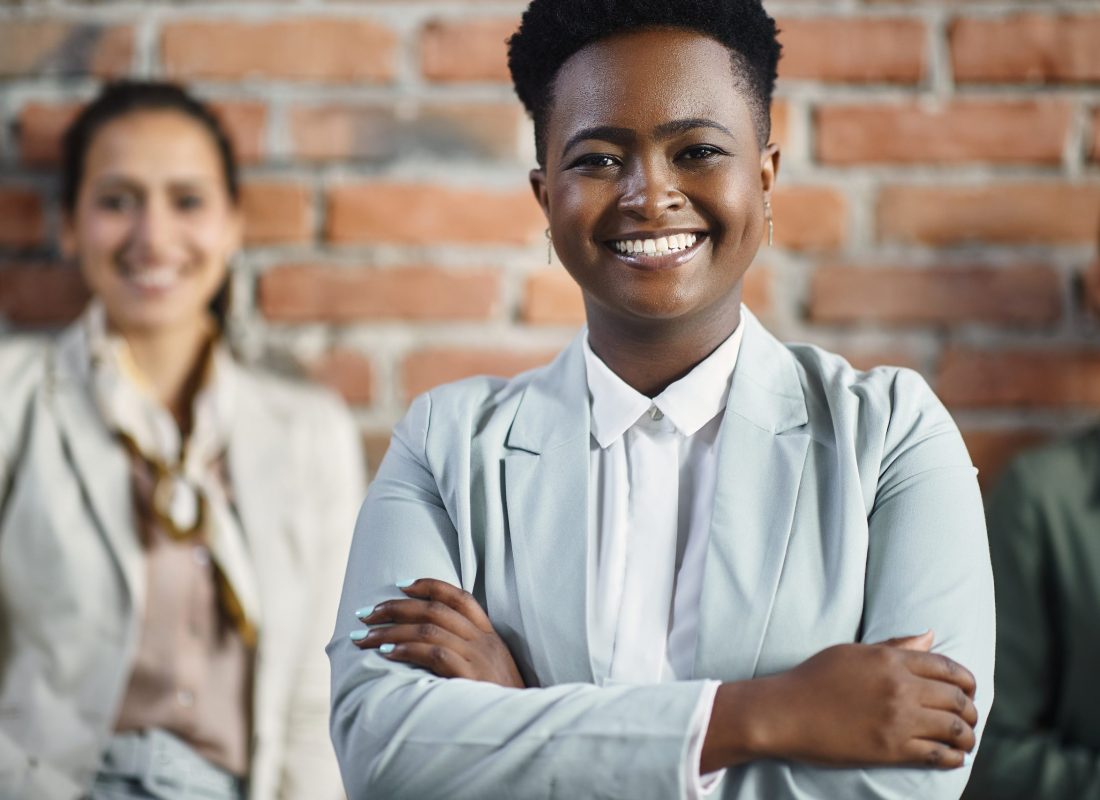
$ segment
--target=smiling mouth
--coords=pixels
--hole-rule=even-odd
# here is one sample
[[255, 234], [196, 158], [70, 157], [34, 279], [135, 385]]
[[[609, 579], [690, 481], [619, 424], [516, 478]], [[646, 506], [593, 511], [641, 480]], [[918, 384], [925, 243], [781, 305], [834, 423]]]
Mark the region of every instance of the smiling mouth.
[[142, 291], [153, 292], [161, 292], [171, 289], [180, 281], [182, 269], [175, 267], [148, 267], [144, 268], [124, 267], [122, 273], [125, 280]]
[[679, 266], [692, 258], [699, 250], [702, 244], [709, 237], [703, 232], [689, 232], [676, 234], [654, 235], [638, 238], [629, 238], [610, 240], [605, 245], [618, 257], [633, 267], [648, 270], [657, 270]]

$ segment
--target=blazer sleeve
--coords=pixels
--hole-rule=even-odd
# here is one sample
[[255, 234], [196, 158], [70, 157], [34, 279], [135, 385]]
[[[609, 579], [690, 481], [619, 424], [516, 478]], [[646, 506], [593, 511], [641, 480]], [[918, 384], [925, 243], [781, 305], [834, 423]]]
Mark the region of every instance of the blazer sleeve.
[[329, 678], [324, 648], [328, 638], [327, 626], [320, 621], [331, 619], [339, 603], [340, 581], [346, 561], [356, 514], [364, 493], [366, 481], [359, 430], [345, 406], [335, 398], [325, 397], [314, 405], [306, 438], [311, 448], [304, 477], [311, 489], [310, 515], [315, 522], [309, 547], [315, 558], [303, 578], [308, 581], [309, 610], [304, 618], [313, 622], [304, 632], [299, 665], [287, 711], [287, 740], [278, 800], [333, 800], [342, 796], [341, 779], [328, 734]]
[[[976, 474], [955, 423], [919, 375], [907, 370], [874, 370], [862, 423], [855, 429], [867, 432], [882, 428], [880, 418], [889, 420], [878, 443], [860, 445], [864, 483], [875, 488], [868, 518], [868, 546], [861, 642], [872, 643], [933, 630], [936, 636], [933, 651], [951, 657], [976, 675], [979, 737], [992, 704], [995, 624], [992, 578], [983, 509]], [[760, 784], [760, 795], [779, 797], [913, 800], [959, 798], [970, 774], [970, 765], [947, 771], [924, 768], [823, 769], [796, 763], [784, 767], [785, 776], [774, 784]]]
[[447, 423], [434, 420], [429, 396], [418, 397], [397, 430], [360, 513], [354, 537], [334, 636], [328, 648], [333, 678], [332, 736], [349, 796], [423, 800], [468, 800], [598, 797], [683, 797], [689, 776], [683, 774], [691, 719], [706, 682], [698, 681], [638, 687], [570, 684], [520, 690], [460, 679], [440, 679], [420, 670], [353, 647], [347, 636], [359, 626], [353, 611], [399, 595], [394, 583], [409, 578], [432, 577], [461, 585], [457, 533], [445, 507], [424, 450], [429, 425]]
[[[0, 519], [2, 519], [23, 439], [29, 423], [28, 417], [46, 352], [44, 347], [30, 348], [18, 342], [0, 348], [0, 386], [4, 387], [0, 401]], [[0, 731], [0, 797], [17, 797], [26, 800], [74, 800], [83, 794], [83, 788], [70, 777], [51, 764], [31, 756], [7, 735]]]
[[1100, 796], [1100, 753], [1085, 746], [1066, 744], [1048, 722], [1054, 715], [1060, 681], [1059, 654], [1065, 652], [1052, 583], [1057, 580], [1068, 591], [1077, 578], [1056, 573], [1049, 550], [1053, 544], [1051, 526], [1059, 523], [1048, 518], [1034, 489], [1057, 476], [1057, 472], [1045, 476], [1028, 469], [1024, 462], [1010, 468], [990, 498], [989, 512], [990, 542], [1000, 606], [997, 678], [998, 701], [993, 710], [982, 749], [975, 764], [973, 780], [967, 791], [967, 798], [1079, 798]]

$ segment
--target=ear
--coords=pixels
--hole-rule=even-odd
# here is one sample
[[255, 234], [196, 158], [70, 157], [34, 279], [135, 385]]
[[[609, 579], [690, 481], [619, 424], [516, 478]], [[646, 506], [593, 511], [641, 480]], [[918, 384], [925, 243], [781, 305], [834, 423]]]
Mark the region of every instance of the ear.
[[530, 170], [529, 177], [530, 184], [536, 199], [540, 206], [548, 222], [549, 222], [549, 199], [545, 169], [540, 168]]
[[780, 165], [780, 150], [778, 144], [772, 143], [761, 151], [760, 163], [762, 188], [766, 199], [770, 199], [771, 194], [778, 176]]

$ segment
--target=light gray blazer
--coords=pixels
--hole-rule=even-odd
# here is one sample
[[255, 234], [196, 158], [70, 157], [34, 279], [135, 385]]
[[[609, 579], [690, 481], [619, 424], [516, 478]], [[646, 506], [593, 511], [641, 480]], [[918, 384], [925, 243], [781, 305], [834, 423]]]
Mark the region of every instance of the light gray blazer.
[[[0, 628], [0, 799], [55, 800], [80, 796], [90, 787], [125, 691], [140, 628], [146, 575], [133, 517], [129, 457], [106, 428], [92, 401], [74, 326], [55, 343], [8, 341], [0, 346]], [[255, 663], [251, 797], [317, 800], [340, 797], [339, 773], [327, 740], [328, 680], [323, 651], [356, 509], [362, 498], [363, 474], [358, 435], [345, 408], [329, 395], [236, 367], [234, 373], [237, 408], [227, 453], [230, 482], [252, 558], [234, 569], [253, 572], [260, 596], [259, 645]]]
[[[444, 386], [418, 398], [400, 425], [359, 516], [330, 655], [333, 677], [332, 734], [350, 798], [424, 799], [678, 798], [687, 786], [683, 768], [690, 719], [703, 685], [699, 679], [647, 686], [596, 686], [586, 625], [586, 576], [593, 567], [589, 505], [589, 405], [580, 336], [550, 365], [508, 381], [480, 378]], [[917, 373], [887, 367], [860, 373], [836, 356], [808, 346], [783, 346], [749, 315], [720, 436], [718, 480], [704, 580], [694, 678], [741, 680], [785, 670], [828, 646], [936, 630], [937, 649], [969, 667], [978, 679], [977, 705], [983, 721], [991, 705], [994, 643], [993, 588], [976, 474], [953, 421]], [[532, 689], [518, 690], [462, 680], [446, 680], [352, 647], [347, 634], [360, 627], [353, 610], [398, 596], [394, 582], [426, 576], [453, 582], [474, 593], [509, 646]], [[717, 798], [950, 798], [961, 794], [969, 768], [944, 773], [915, 769], [827, 769], [771, 760], [729, 770]]]

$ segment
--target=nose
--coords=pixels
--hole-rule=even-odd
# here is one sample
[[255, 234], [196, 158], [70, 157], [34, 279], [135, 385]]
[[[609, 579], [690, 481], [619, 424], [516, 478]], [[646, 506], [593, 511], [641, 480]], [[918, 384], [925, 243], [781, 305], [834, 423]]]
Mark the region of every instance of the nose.
[[154, 259], [168, 248], [172, 233], [173, 221], [171, 210], [162, 199], [154, 195], [146, 198], [135, 217], [131, 243], [144, 259]]
[[668, 212], [682, 208], [687, 204], [687, 199], [677, 186], [674, 173], [670, 166], [664, 163], [646, 163], [639, 161], [627, 175], [623, 191], [618, 202], [619, 209], [625, 213], [640, 219], [658, 219]]

